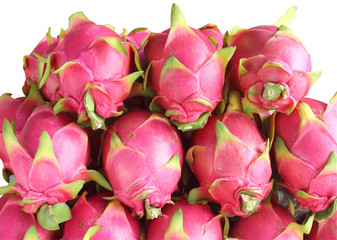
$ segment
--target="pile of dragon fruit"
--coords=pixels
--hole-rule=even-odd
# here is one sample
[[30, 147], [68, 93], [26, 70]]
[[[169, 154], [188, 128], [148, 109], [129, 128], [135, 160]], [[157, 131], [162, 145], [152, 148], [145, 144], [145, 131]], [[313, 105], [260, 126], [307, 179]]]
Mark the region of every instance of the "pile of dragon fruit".
[[253, 27], [249, 29], [235, 28], [223, 34], [213, 23], [199, 28], [190, 27], [178, 6], [173, 3], [170, 28], [157, 34], [145, 28], [139, 28], [130, 32], [116, 33], [113, 26], [95, 24], [80, 11], [70, 16], [68, 30], [62, 29], [57, 37], [52, 37], [50, 29], [29, 55], [24, 56], [23, 97], [13, 98], [7, 92], [0, 97], [0, 157], [4, 165], [3, 176], [9, 185], [0, 187], [0, 235], [2, 239], [192, 239], [260, 239], [337, 239], [337, 93], [328, 104], [305, 97], [322, 72], [312, 71], [310, 56], [301, 42], [288, 27], [294, 16], [297, 7], [292, 7], [274, 24]]

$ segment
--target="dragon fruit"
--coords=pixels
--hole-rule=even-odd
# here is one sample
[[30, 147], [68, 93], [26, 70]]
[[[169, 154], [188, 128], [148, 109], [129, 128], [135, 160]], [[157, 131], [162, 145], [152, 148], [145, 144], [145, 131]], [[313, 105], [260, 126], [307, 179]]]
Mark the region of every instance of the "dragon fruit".
[[71, 210], [73, 218], [65, 223], [63, 235], [62, 239], [66, 240], [69, 239], [73, 240], [74, 239], [122, 239], [135, 240], [140, 238], [140, 225], [137, 218], [131, 216], [130, 211], [117, 200], [108, 201], [102, 198], [108, 196], [105, 194], [99, 194], [91, 195], [87, 200], [85, 194], [82, 194]]
[[293, 7], [289, 9], [286, 15], [273, 25], [259, 26], [247, 29], [234, 28], [226, 38], [226, 45], [231, 46], [236, 46], [236, 51], [228, 65], [228, 78], [231, 83], [232, 87], [236, 87], [243, 95], [243, 110], [248, 113], [259, 113], [263, 115], [270, 115], [274, 110], [285, 113], [290, 113], [294, 108], [300, 99], [307, 95], [310, 88], [322, 72], [311, 72], [311, 60], [310, 56], [298, 38], [297, 39], [286, 25], [290, 23], [297, 8]]
[[297, 199], [301, 207], [309, 209], [315, 212], [321, 211], [329, 207], [337, 198], [337, 129], [335, 123], [337, 119], [337, 93], [328, 104], [312, 99], [304, 98], [290, 115], [280, 113], [276, 115], [275, 126], [275, 140], [274, 147], [277, 169], [282, 179], [282, 186], [286, 187]]
[[49, 83], [53, 85], [55, 78], [57, 80], [54, 85], [58, 86], [49, 94], [57, 96], [57, 103], [54, 109], [56, 113], [63, 111], [78, 114], [78, 122], [82, 123], [91, 122], [93, 129], [104, 128], [104, 119], [119, 116], [124, 108], [123, 102], [130, 92], [133, 83], [142, 73], [142, 71], [133, 72], [137, 65], [140, 69], [139, 63], [135, 63], [134, 59], [138, 59], [135, 47], [130, 42], [123, 42], [120, 36], [115, 32], [111, 26], [98, 25], [86, 18], [83, 13], [79, 12], [71, 16], [69, 22], [69, 27], [67, 31], [62, 31], [58, 39], [57, 45], [45, 60], [46, 66], [44, 70], [42, 79], [39, 84], [40, 88]]
[[222, 90], [224, 86], [225, 70], [227, 63], [233, 54], [235, 48], [226, 48], [217, 50], [216, 46], [200, 30], [189, 27], [186, 23], [181, 11], [176, 4], [173, 4], [171, 14], [171, 28], [161, 33], [154, 33], [150, 34], [144, 48], [145, 60], [148, 65], [145, 76], [146, 81], [156, 94], [150, 106], [151, 111], [159, 111], [163, 108], [166, 116], [170, 118], [177, 125], [180, 130], [187, 131], [200, 128], [206, 123], [207, 119], [219, 102], [223, 101]]
[[241, 111], [240, 96], [238, 92], [230, 92], [230, 104], [225, 113], [218, 117], [214, 116], [210, 117], [208, 122], [203, 129], [199, 129], [194, 132], [192, 140], [192, 146], [186, 154], [186, 160], [200, 183], [200, 187], [192, 189], [189, 194], [189, 202], [192, 203], [206, 201], [212, 201], [221, 205], [220, 212], [227, 216], [240, 216], [247, 217], [258, 209], [261, 201], [269, 194], [272, 184], [270, 180], [272, 172], [270, 164], [269, 149], [269, 142], [264, 139], [253, 121], [246, 114]]
[[55, 232], [49, 231], [40, 226], [35, 216], [31, 214], [26, 213], [21, 210], [20, 201], [22, 200], [18, 194], [6, 194], [1, 197], [0, 202], [0, 235], [2, 239], [41, 239], [39, 240], [55, 239]]
[[[54, 102], [58, 102], [58, 85], [59, 79], [57, 75], [49, 75], [44, 73], [50, 68], [50, 63], [48, 58], [54, 50], [57, 45], [58, 45], [59, 39], [55, 38], [50, 35], [51, 30], [50, 28], [46, 35], [38, 44], [34, 49], [31, 54], [24, 57], [24, 66], [23, 66], [26, 78], [25, 83], [23, 87], [23, 91], [27, 93], [31, 85], [31, 81], [35, 83], [39, 87], [41, 92], [44, 97], [50, 101]], [[47, 79], [48, 76], [48, 81], [46, 81]]]
[[314, 222], [311, 230], [309, 235], [308, 235], [306, 239], [309, 240], [323, 240], [321, 239], [328, 240], [333, 240], [337, 239], [337, 211], [332, 217], [319, 222], [317, 221]]
[[21, 97], [13, 99], [10, 94], [3, 94], [0, 98], [0, 159], [2, 160], [4, 169], [3, 170], [3, 174], [6, 180], [9, 181], [9, 175], [13, 172], [10, 164], [10, 160], [7, 153], [3, 140], [3, 136], [2, 131], [4, 118], [11, 122], [15, 123], [15, 135], [19, 134], [27, 119], [36, 107], [40, 105], [44, 104], [42, 97], [38, 91], [36, 85], [32, 82], [30, 89], [29, 95], [26, 97]]
[[257, 212], [250, 216], [246, 218], [241, 218], [234, 222], [229, 231], [229, 238], [235, 238], [245, 240], [253, 239], [274, 240], [286, 240], [290, 239], [294, 240], [298, 239], [299, 240], [303, 239], [303, 233], [309, 234], [313, 221], [313, 215], [308, 219], [304, 225], [297, 224], [293, 216], [284, 208], [276, 203], [272, 203], [266, 200], [261, 203], [261, 209]]
[[[2, 126], [3, 121], [5, 118], [11, 121], [14, 119], [16, 119], [16, 115], [18, 111], [22, 105], [25, 99], [24, 97], [13, 99], [10, 94], [3, 94], [0, 98], [0, 126], [2, 130]], [[0, 132], [0, 158], [3, 163], [4, 169], [7, 173], [7, 171], [12, 172], [10, 165], [10, 161], [6, 150], [4, 144], [3, 140], [2, 131], [1, 129]]]
[[127, 41], [131, 42], [136, 48], [138, 52], [139, 59], [141, 66], [145, 66], [144, 46], [143, 44], [144, 38], [145, 40], [150, 33], [152, 32], [145, 28], [139, 28], [132, 30], [127, 36]]
[[215, 24], [206, 24], [206, 25], [198, 29], [202, 32], [202, 33], [206, 35], [213, 43], [216, 46], [217, 50], [222, 48], [223, 46], [224, 35], [221, 32]]
[[149, 240], [166, 239], [164, 240], [173, 239], [188, 239], [199, 240], [204, 239], [221, 240], [223, 239], [221, 223], [221, 215], [216, 216], [208, 205], [194, 204], [189, 204], [185, 198], [181, 198], [172, 205], [166, 205], [163, 209], [162, 216], [160, 216], [156, 219], [150, 221], [147, 228], [147, 239]]
[[[90, 180], [94, 180], [105, 187], [111, 190], [111, 187], [101, 174], [93, 170], [86, 170], [90, 160], [89, 157], [90, 149], [88, 143], [88, 136], [79, 126], [72, 122], [72, 118], [64, 113], [54, 115], [53, 109], [46, 104], [35, 109], [28, 119], [18, 135], [16, 137], [8, 120], [4, 120], [3, 127], [3, 137], [15, 178], [7, 187], [2, 187], [0, 193], [9, 192], [16, 192], [20, 194], [23, 199], [20, 203], [23, 207], [24, 211], [28, 213], [33, 214], [39, 210], [38, 215], [42, 216], [50, 211], [56, 211], [60, 209], [62, 215], [67, 209], [66, 202], [75, 198], [85, 182]], [[58, 229], [58, 224], [52, 221], [52, 226], [42, 226], [50, 230]]]
[[167, 203], [171, 202], [171, 194], [176, 190], [178, 182], [181, 176], [181, 169], [183, 161], [183, 150], [181, 140], [175, 128], [173, 127], [165, 116], [145, 110], [135, 110], [127, 113], [116, 120], [108, 129], [105, 139], [103, 149], [103, 164], [105, 172], [114, 192], [114, 198], [120, 201], [131, 208], [138, 216], [143, 216], [145, 207], [146, 218], [156, 218], [160, 213], [160, 209]]

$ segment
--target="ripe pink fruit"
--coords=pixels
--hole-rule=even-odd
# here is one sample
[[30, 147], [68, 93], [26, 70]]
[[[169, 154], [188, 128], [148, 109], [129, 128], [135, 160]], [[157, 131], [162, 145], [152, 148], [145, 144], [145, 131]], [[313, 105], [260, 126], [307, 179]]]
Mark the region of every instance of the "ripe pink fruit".
[[24, 92], [27, 92], [29, 87], [31, 86], [31, 80], [40, 88], [42, 95], [50, 101], [54, 102], [58, 102], [58, 87], [59, 77], [53, 74], [49, 75], [44, 73], [46, 72], [50, 66], [50, 58], [48, 61], [48, 56], [52, 53], [59, 42], [59, 38], [55, 38], [50, 35], [50, 28], [46, 35], [39, 43], [34, 49], [31, 54], [24, 57], [24, 68], [26, 79], [25, 83], [23, 87]]
[[184, 197], [172, 204], [166, 205], [163, 209], [162, 215], [155, 219], [150, 221], [147, 228], [147, 240], [168, 239], [188, 239], [199, 240], [203, 239], [222, 240], [223, 238], [222, 234], [221, 219], [220, 215], [217, 216], [213, 213], [208, 205], [194, 204], [189, 204]]
[[139, 29], [135, 29], [128, 34], [127, 36], [127, 40], [133, 44], [137, 50], [139, 58], [139, 60], [142, 66], [146, 65], [145, 64], [144, 47], [143, 42], [146, 37], [152, 32], [145, 28], [137, 28]]
[[315, 221], [313, 224], [310, 234], [308, 235], [306, 239], [309, 240], [333, 240], [337, 239], [337, 211], [332, 217], [319, 222]]
[[180, 130], [191, 130], [202, 127], [210, 114], [221, 100], [223, 100], [222, 93], [225, 76], [225, 70], [227, 63], [233, 54], [235, 48], [226, 48], [218, 50], [201, 30], [192, 28], [187, 25], [181, 11], [176, 4], [173, 4], [171, 14], [171, 28], [161, 33], [151, 34], [144, 48], [145, 59], [148, 65], [146, 76], [150, 87], [154, 90], [156, 94], [150, 107], [153, 111], [157, 111], [163, 107], [166, 116], [175, 121]]
[[35, 228], [33, 232], [38, 235], [38, 239], [43, 240], [51, 239], [55, 239], [54, 232], [49, 231], [41, 227], [38, 222], [35, 215], [28, 214], [21, 210], [20, 201], [22, 200], [19, 195], [9, 194], [4, 194], [0, 199], [0, 235], [2, 239], [24, 239], [25, 235], [28, 237], [27, 231], [31, 228]]
[[198, 29], [204, 34], [212, 41], [214, 45], [216, 45], [217, 50], [222, 48], [223, 47], [223, 43], [224, 35], [223, 35], [215, 24], [207, 24], [201, 28]]
[[74, 239], [84, 239], [84, 236], [93, 240], [96, 239], [122, 239], [135, 240], [140, 238], [140, 225], [138, 221], [135, 217], [132, 217], [130, 211], [119, 202], [116, 200], [109, 201], [102, 198], [108, 196], [101, 194], [97, 194], [90, 196], [87, 200], [84, 193], [82, 195], [71, 209], [72, 219], [66, 222], [64, 228], [64, 233], [62, 239], [66, 240], [67, 239], [73, 240]]
[[321, 73], [319, 72], [311, 72], [311, 61], [310, 56], [298, 38], [295, 37], [286, 25], [291, 22], [296, 9], [292, 7], [283, 18], [274, 25], [263, 26], [259, 26], [248, 29], [234, 28], [226, 40], [228, 46], [236, 46], [236, 50], [228, 65], [227, 69], [229, 78], [233, 86], [237, 88], [244, 95], [243, 100], [243, 107], [245, 112], [252, 113], [270, 114], [273, 109], [285, 113], [290, 113], [294, 108], [299, 100], [308, 94], [309, 90]]
[[2, 132], [4, 119], [6, 119], [11, 122], [15, 123], [15, 134], [17, 135], [19, 134], [27, 119], [36, 107], [40, 105], [44, 104], [44, 102], [34, 83], [32, 83], [30, 87], [30, 94], [26, 97], [21, 97], [13, 99], [10, 94], [3, 94], [0, 98], [0, 159], [2, 160], [4, 168], [3, 172], [8, 176], [4, 176], [7, 180], [12, 170], [9, 157], [6, 150], [3, 140], [3, 136]]
[[336, 169], [337, 161], [337, 130], [336, 126], [337, 114], [337, 93], [328, 104], [312, 99], [303, 99], [291, 114], [280, 114], [276, 115], [275, 134], [276, 138], [274, 146], [275, 156], [278, 171], [281, 176], [283, 184], [296, 198], [302, 207], [316, 212], [326, 209], [337, 197], [337, 173]]
[[23, 199], [22, 203], [23, 207], [27, 213], [35, 213], [43, 203], [47, 203], [51, 205], [59, 203], [63, 203], [74, 198], [85, 182], [82, 175], [86, 170], [86, 166], [89, 162], [88, 136], [79, 126], [72, 122], [72, 118], [63, 113], [55, 115], [51, 107], [44, 105], [35, 110], [30, 116], [21, 130], [20, 134], [16, 137], [10, 124], [6, 119], [4, 122], [3, 131], [4, 141], [10, 160], [11, 166], [16, 180], [13, 191], [20, 193]]
[[200, 187], [191, 190], [189, 194], [189, 202], [192, 203], [207, 200], [216, 202], [221, 205], [221, 212], [227, 216], [248, 216], [258, 209], [261, 201], [269, 194], [272, 185], [270, 182], [272, 172], [271, 170], [269, 152], [269, 142], [264, 139], [253, 121], [246, 114], [241, 111], [240, 101], [240, 97], [238, 93], [231, 93], [230, 100], [230, 105], [224, 114], [218, 117], [214, 116], [210, 117], [208, 122], [203, 129], [196, 130], [193, 135], [192, 142], [192, 146], [188, 151], [186, 155], [186, 160], [200, 183]]
[[3, 94], [0, 98], [0, 129], [1, 127], [0, 134], [0, 159], [2, 160], [4, 168], [7, 171], [12, 172], [8, 155], [3, 141], [2, 131], [3, 121], [5, 119], [7, 119], [12, 122], [14, 118], [15, 119], [16, 119], [16, 115], [18, 111], [23, 103], [25, 99], [24, 97], [13, 99], [10, 94]]
[[86, 18], [83, 13], [79, 12], [72, 15], [69, 20], [69, 27], [67, 31], [62, 31], [58, 39], [57, 45], [48, 56], [42, 79], [39, 84], [40, 88], [44, 85], [57, 79], [54, 85], [58, 86], [50, 93], [58, 98], [49, 99], [56, 102], [55, 112], [63, 111], [78, 114], [78, 123], [84, 123], [91, 122], [93, 129], [104, 128], [104, 119], [119, 116], [124, 108], [123, 102], [130, 92], [133, 82], [143, 73], [140, 71], [134, 73], [135, 65], [140, 66], [133, 60], [138, 58], [136, 49], [131, 43], [122, 41], [121, 37], [115, 32], [111, 26], [98, 25]]
[[262, 201], [261, 204], [261, 209], [257, 212], [250, 216], [246, 218], [240, 218], [230, 226], [229, 235], [230, 238], [235, 238], [245, 240], [255, 239], [272, 240], [287, 240], [291, 239], [294, 240], [298, 239], [299, 240], [303, 239], [303, 233], [309, 233], [312, 225], [313, 220], [313, 216], [309, 218], [305, 225], [300, 225], [296, 223], [293, 217], [286, 209], [279, 205], [268, 201]]
[[176, 130], [164, 116], [144, 110], [136, 110], [127, 113], [116, 120], [108, 129], [105, 139], [103, 149], [103, 163], [105, 172], [114, 192], [114, 198], [119, 200], [123, 203], [131, 208], [133, 212], [140, 216], [144, 215], [144, 203], [146, 209], [147, 217], [151, 218], [156, 217], [157, 212], [167, 203], [171, 202], [171, 194], [176, 190], [181, 174], [181, 168], [183, 160], [183, 152], [181, 140]]

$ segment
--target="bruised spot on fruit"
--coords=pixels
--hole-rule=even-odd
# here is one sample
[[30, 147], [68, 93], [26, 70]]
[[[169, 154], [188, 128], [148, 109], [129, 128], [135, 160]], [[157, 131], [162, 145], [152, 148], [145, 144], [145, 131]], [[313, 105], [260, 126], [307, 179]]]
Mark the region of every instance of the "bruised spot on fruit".
[[177, 144], [178, 143], [178, 139], [175, 137], [171, 136], [170, 138], [170, 142], [171, 141]]
[[135, 137], [135, 133], [133, 132], [129, 134], [129, 138], [131, 139]]
[[93, 217], [91, 217], [88, 222], [87, 221], [88, 226], [92, 226], [95, 225], [99, 217], [95, 216]]
[[85, 223], [82, 221], [81, 220], [79, 228], [80, 227], [81, 228], [85, 227]]

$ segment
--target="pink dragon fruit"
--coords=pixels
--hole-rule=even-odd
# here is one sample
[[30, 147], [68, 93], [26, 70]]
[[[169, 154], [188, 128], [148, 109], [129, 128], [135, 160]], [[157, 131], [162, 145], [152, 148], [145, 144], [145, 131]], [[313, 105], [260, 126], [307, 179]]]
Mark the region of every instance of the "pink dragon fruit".
[[47, 58], [42, 80], [39, 85], [40, 88], [49, 81], [53, 82], [57, 78], [57, 87], [51, 95], [57, 95], [57, 103], [54, 109], [56, 113], [63, 111], [78, 114], [78, 122], [82, 123], [91, 122], [93, 129], [104, 128], [104, 119], [119, 116], [124, 108], [123, 102], [130, 92], [133, 83], [142, 73], [142, 71], [134, 72], [133, 71], [137, 65], [140, 69], [139, 63], [135, 63], [134, 59], [138, 59], [135, 47], [130, 42], [123, 42], [120, 36], [115, 32], [111, 26], [98, 25], [86, 18], [83, 13], [79, 12], [71, 16], [69, 22], [69, 29], [66, 31], [62, 31], [58, 39], [58, 44]]
[[309, 209], [316, 212], [321, 211], [329, 207], [337, 198], [337, 130], [335, 123], [337, 119], [337, 93], [328, 104], [312, 99], [302, 99], [293, 112], [289, 115], [281, 113], [276, 115], [275, 140], [274, 147], [277, 169], [282, 179], [283, 184], [297, 199], [301, 207]]
[[235, 48], [231, 48], [217, 49], [203, 32], [197, 29], [192, 28], [187, 25], [181, 11], [176, 4], [173, 4], [171, 14], [171, 28], [161, 33], [153, 33], [149, 35], [148, 40], [144, 48], [145, 59], [148, 65], [145, 76], [145, 82], [148, 81], [150, 87], [154, 90], [156, 94], [150, 106], [151, 111], [159, 111], [163, 108], [166, 116], [170, 118], [177, 125], [180, 130], [187, 131], [203, 127], [211, 113], [219, 102], [223, 101], [222, 90], [224, 86], [225, 70], [227, 63], [233, 54]]
[[[110, 190], [111, 188], [107, 181], [98, 172], [91, 170], [87, 170], [90, 149], [88, 143], [88, 136], [79, 126], [72, 122], [72, 118], [64, 113], [54, 115], [53, 109], [46, 104], [35, 109], [25, 123], [17, 137], [14, 134], [13, 129], [8, 120], [4, 120], [3, 127], [3, 133], [4, 143], [7, 150], [13, 172], [15, 176], [15, 180], [9, 184], [9, 186], [0, 188], [0, 193], [13, 192], [19, 193], [23, 199], [20, 203], [22, 205], [25, 212], [32, 214], [39, 210], [40, 216], [59, 209], [63, 215], [67, 208], [65, 202], [75, 198], [85, 182], [90, 180], [94, 180]], [[53, 230], [58, 229], [58, 224], [52, 221], [52, 226], [42, 226], [49, 230]]]
[[206, 35], [213, 43], [216, 47], [218, 51], [220, 49], [224, 46], [223, 45], [224, 36], [215, 24], [206, 24], [206, 25], [198, 29], [202, 32], [202, 33]]
[[59, 41], [58, 38], [53, 38], [50, 34], [51, 29], [50, 28], [46, 35], [39, 43], [32, 52], [31, 54], [24, 57], [24, 68], [26, 79], [23, 89], [24, 92], [28, 92], [28, 90], [31, 85], [31, 80], [39, 87], [41, 92], [44, 97], [50, 101], [54, 102], [58, 102], [58, 85], [59, 79], [57, 75], [50, 75], [45, 73], [50, 67], [50, 60], [48, 58], [54, 50], [57, 45]]
[[100, 194], [91, 195], [87, 200], [84, 193], [82, 195], [71, 209], [72, 219], [66, 222], [64, 227], [64, 231], [62, 239], [66, 240], [83, 239], [122, 239], [135, 240], [140, 238], [140, 225], [137, 218], [131, 216], [130, 211], [117, 200], [108, 201], [102, 198], [108, 195]]
[[307, 95], [310, 88], [322, 72], [311, 72], [311, 60], [310, 56], [298, 38], [295, 37], [286, 25], [290, 23], [297, 8], [293, 7], [289, 9], [286, 15], [273, 25], [252, 27], [251, 29], [246, 29], [234, 28], [226, 39], [226, 45], [231, 46], [236, 46], [236, 51], [228, 65], [228, 78], [231, 83], [232, 87], [236, 87], [243, 95], [243, 108], [246, 113], [259, 113], [263, 115], [268, 115], [274, 110], [285, 113], [290, 113], [301, 98]]
[[26, 97], [21, 97], [13, 99], [10, 94], [3, 94], [0, 98], [0, 159], [2, 160], [4, 168], [3, 171], [4, 176], [7, 181], [9, 180], [9, 175], [13, 172], [10, 164], [10, 160], [5, 147], [3, 140], [3, 136], [2, 131], [4, 118], [11, 122], [15, 123], [15, 134], [17, 135], [19, 134], [27, 119], [36, 107], [40, 105], [44, 104], [42, 97], [38, 91], [36, 85], [32, 82], [30, 89], [29, 95]]
[[40, 226], [37, 220], [35, 215], [25, 213], [21, 210], [20, 201], [22, 200], [18, 194], [4, 194], [0, 199], [0, 235], [2, 239], [41, 239], [39, 240], [55, 239], [55, 232], [49, 231]]
[[144, 45], [143, 42], [148, 36], [148, 35], [152, 32], [145, 28], [138, 28], [133, 30], [125, 37], [127, 37], [127, 41], [131, 42], [135, 47], [137, 50], [139, 58], [140, 64], [145, 67]]
[[186, 160], [200, 183], [200, 187], [192, 189], [189, 194], [189, 202], [193, 203], [207, 200], [215, 202], [221, 205], [220, 212], [227, 216], [240, 216], [247, 217], [258, 209], [261, 201], [269, 194], [272, 184], [270, 180], [272, 172], [270, 164], [269, 149], [269, 140], [267, 141], [262, 137], [254, 122], [246, 114], [241, 111], [240, 97], [238, 92], [230, 92], [230, 104], [225, 113], [218, 117], [214, 116], [210, 117], [208, 122], [203, 129], [199, 129], [194, 132], [192, 140], [192, 146], [186, 154]]
[[150, 221], [147, 228], [147, 239], [152, 240], [163, 239], [167, 240], [172, 239], [187, 239], [200, 240], [204, 239], [221, 240], [223, 239], [221, 223], [221, 215], [216, 216], [212, 211], [208, 205], [194, 204], [189, 204], [184, 197], [179, 200], [175, 201], [174, 205], [166, 205], [163, 209], [162, 216], [160, 216], [156, 219]]
[[276, 203], [272, 203], [268, 201], [262, 201], [261, 204], [261, 209], [257, 212], [250, 216], [246, 218], [241, 218], [234, 222], [229, 231], [229, 237], [238, 239], [247, 240], [253, 239], [274, 240], [288, 240], [290, 239], [295, 240], [299, 240], [303, 239], [303, 233], [309, 233], [313, 222], [313, 215], [308, 219], [304, 225], [297, 224], [293, 216], [284, 208]]
[[333, 216], [329, 218], [322, 221], [315, 221], [310, 232], [306, 239], [309, 240], [333, 240], [337, 239], [337, 211]]
[[177, 189], [177, 185], [181, 175], [181, 168], [183, 161], [183, 152], [181, 140], [176, 130], [170, 123], [166, 117], [156, 113], [152, 113], [146, 110], [137, 110], [126, 113], [116, 120], [108, 129], [103, 148], [103, 166], [114, 192], [114, 199], [118, 199], [123, 203], [131, 208], [133, 212], [140, 216], [144, 215], [144, 206], [146, 210], [146, 218], [152, 218], [157, 217], [160, 213], [160, 209], [167, 203], [171, 202], [171, 194]]

